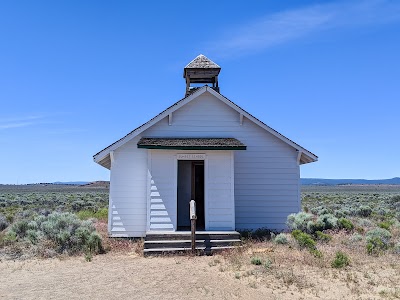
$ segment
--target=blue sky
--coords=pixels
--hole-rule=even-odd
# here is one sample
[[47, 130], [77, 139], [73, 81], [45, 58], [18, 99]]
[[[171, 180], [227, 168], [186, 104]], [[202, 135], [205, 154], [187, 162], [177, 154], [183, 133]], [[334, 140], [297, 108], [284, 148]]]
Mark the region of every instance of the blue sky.
[[126, 134], [181, 98], [184, 93], [183, 67], [201, 52], [222, 66], [220, 78], [221, 93], [275, 129], [319, 156], [319, 162], [302, 166], [301, 177], [336, 178], [360, 178], [373, 179], [400, 176], [400, 103], [400, 2], [380, 0], [366, 1], [208, 1], [10, 1], [0, 1], [0, 183], [17, 183], [108, 180], [109, 172], [92, 161], [92, 155]]

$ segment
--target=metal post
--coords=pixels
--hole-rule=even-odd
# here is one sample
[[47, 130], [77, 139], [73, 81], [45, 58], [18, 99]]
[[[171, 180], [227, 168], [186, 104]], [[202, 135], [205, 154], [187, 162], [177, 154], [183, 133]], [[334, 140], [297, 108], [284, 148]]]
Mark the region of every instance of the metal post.
[[196, 218], [197, 220], [196, 211], [196, 204], [194, 200], [191, 200], [190, 203], [190, 210], [191, 228], [191, 242], [192, 254], [195, 254], [196, 250], [196, 238], [195, 234], [196, 228]]

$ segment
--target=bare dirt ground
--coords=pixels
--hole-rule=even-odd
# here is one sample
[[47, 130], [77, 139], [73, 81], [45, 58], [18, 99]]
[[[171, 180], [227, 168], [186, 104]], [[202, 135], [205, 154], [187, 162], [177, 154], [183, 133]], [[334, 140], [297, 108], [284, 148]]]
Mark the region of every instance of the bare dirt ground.
[[92, 262], [87, 262], [82, 258], [70, 258], [63, 260], [54, 259], [11, 262], [4, 262], [0, 264], [0, 276], [2, 280], [0, 290], [0, 297], [6, 299], [183, 299], [187, 298], [198, 299], [208, 297], [215, 299], [260, 299], [265, 297], [263, 292], [252, 288], [243, 288], [235, 279], [215, 270], [207, 264], [213, 258], [207, 257], [200, 257], [190, 258], [184, 257], [148, 258], [136, 257], [129, 255], [102, 255], [94, 258]]
[[[219, 255], [193, 257], [189, 256], [143, 257], [134, 252], [110, 253], [93, 257], [92, 261], [88, 262], [82, 257], [24, 260], [16, 261], [4, 260], [0, 262], [0, 299], [201, 299], [206, 298], [217, 299], [400, 299], [400, 263], [397, 256], [388, 255], [379, 257], [368, 257], [352, 255], [352, 264], [344, 269], [334, 269], [329, 266], [330, 250], [325, 248], [326, 258], [318, 260], [307, 252], [263, 243], [240, 250]], [[253, 265], [249, 262], [254, 255], [265, 261], [271, 261], [270, 267]]]

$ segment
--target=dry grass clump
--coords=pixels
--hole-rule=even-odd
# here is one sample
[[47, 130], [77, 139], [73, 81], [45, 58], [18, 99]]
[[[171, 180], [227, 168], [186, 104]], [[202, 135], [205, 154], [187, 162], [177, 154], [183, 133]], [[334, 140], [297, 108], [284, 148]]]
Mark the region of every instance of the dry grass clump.
[[[326, 232], [332, 238], [327, 240], [316, 240], [315, 246], [322, 255], [318, 258], [306, 248], [300, 246], [296, 240], [290, 234], [286, 234], [286, 244], [280, 244], [270, 240], [262, 241], [246, 240], [243, 247], [225, 251], [216, 257], [218, 264], [210, 264], [210, 268], [217, 266], [219, 270], [226, 273], [248, 286], [259, 289], [267, 289], [272, 287], [306, 295], [312, 294], [321, 297], [342, 298], [351, 295], [356, 298], [362, 298], [367, 294], [369, 298], [371, 293], [379, 297], [383, 295], [389, 298], [395, 298], [397, 285], [400, 280], [400, 263], [398, 255], [388, 252], [380, 256], [372, 256], [367, 254], [364, 237], [360, 240], [352, 241], [353, 233], [342, 230]], [[340, 287], [340, 290], [332, 290], [327, 286]]]
[[143, 251], [144, 241], [143, 239], [119, 238], [110, 238], [108, 235], [107, 222], [103, 220], [100, 220], [95, 223], [95, 228], [102, 238], [105, 251], [107, 252], [123, 254], [121, 253], [134, 253], [141, 256], [143, 255]]

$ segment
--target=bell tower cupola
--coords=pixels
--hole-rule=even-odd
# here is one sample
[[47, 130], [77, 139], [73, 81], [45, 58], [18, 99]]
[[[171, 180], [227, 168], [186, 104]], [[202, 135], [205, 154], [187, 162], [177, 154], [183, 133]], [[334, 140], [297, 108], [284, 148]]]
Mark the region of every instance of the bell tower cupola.
[[218, 80], [218, 76], [220, 72], [221, 67], [202, 54], [200, 54], [194, 59], [184, 68], [184, 72], [183, 76], [186, 82], [186, 89], [185, 96], [187, 96], [200, 87], [205, 84], [210, 84], [215, 91], [219, 92]]

